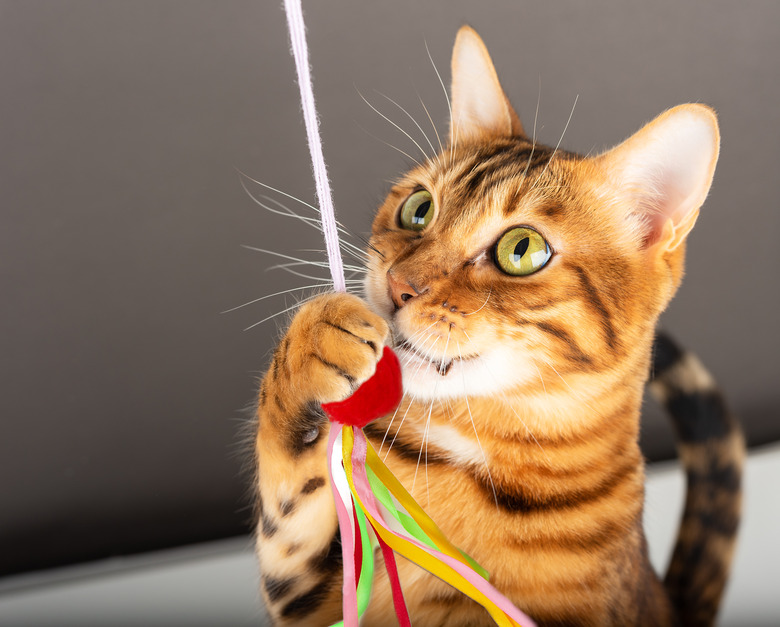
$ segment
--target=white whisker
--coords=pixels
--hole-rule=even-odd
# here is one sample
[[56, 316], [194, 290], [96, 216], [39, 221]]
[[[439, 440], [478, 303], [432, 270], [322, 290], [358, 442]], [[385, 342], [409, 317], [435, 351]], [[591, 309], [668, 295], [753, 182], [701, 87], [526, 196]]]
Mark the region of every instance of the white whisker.
[[279, 189], [273, 187], [251, 177], [242, 171], [237, 169], [239, 175], [254, 183], [277, 193], [278, 193], [307, 207], [320, 214], [319, 208]]
[[254, 247], [250, 245], [242, 244], [241, 247], [250, 250], [263, 253], [268, 254], [298, 262], [305, 263], [303, 264], [309, 263], [309, 261], [298, 257], [294, 257], [289, 255], [270, 250], [257, 247]]
[[443, 359], [446, 360], [447, 358], [447, 351], [451, 335], [451, 327], [448, 331], [447, 338], [444, 350], [442, 354], [443, 355]]
[[506, 403], [510, 409], [521, 423], [531, 437], [547, 459], [548, 461], [552, 461], [546, 452], [533, 433], [522, 418], [517, 412], [514, 408], [510, 399], [506, 395], [502, 395]]
[[399, 403], [395, 410], [395, 411], [388, 425], [382, 440], [379, 448], [377, 452], [378, 455], [381, 454], [383, 448], [388, 435], [391, 428], [400, 410], [402, 403]]
[[530, 361], [537, 371], [539, 375], [540, 381], [542, 385], [545, 396], [548, 396], [547, 389], [546, 391], [546, 386], [543, 379], [542, 374], [535, 361], [534, 359], [529, 356], [528, 356]]
[[406, 418], [410, 410], [414, 403], [416, 396], [413, 396], [400, 422], [397, 430], [393, 438], [383, 459], [383, 461], [386, 461], [389, 454], [403, 425]]
[[[281, 270], [298, 277], [328, 282], [331, 280], [326, 277], [318, 277], [294, 270], [289, 266], [296, 265], [303, 265], [301, 264], [276, 264], [278, 265], [271, 266], [265, 269], [266, 271], [277, 270], [275, 269]], [[346, 279], [345, 277], [345, 284], [354, 286], [361, 285], [365, 282], [361, 279], [356, 279], [352, 278]]]
[[[268, 268], [268, 270], [303, 265], [309, 265], [319, 267], [328, 268], [329, 266], [327, 262], [310, 261], [297, 261], [295, 262], [290, 262], [282, 264], [277, 264]], [[348, 272], [366, 274], [367, 270], [361, 267], [346, 265], [345, 263], [344, 267]]]
[[595, 413], [600, 416], [600, 413], [593, 408], [586, 400], [583, 396], [576, 392], [563, 377], [557, 370], [551, 362], [545, 361], [545, 365], [549, 366], [561, 380], [576, 398]]
[[[464, 400], [465, 400], [468, 412], [478, 445], [481, 452], [482, 456], [492, 489], [496, 508], [498, 509], [497, 495], [495, 487], [483, 447], [479, 438], [476, 427], [470, 407], [467, 394], [464, 394]], [[461, 374], [463, 381], [464, 391], [466, 388], [465, 375], [462, 369]], [[461, 360], [462, 360], [462, 353], [459, 343], [456, 338], [456, 342]]]
[[226, 310], [221, 312], [223, 314], [232, 312], [244, 307], [269, 298], [301, 290], [329, 287], [327, 283], [319, 283], [317, 284], [297, 287], [281, 291], [263, 296]]
[[398, 147], [378, 137], [361, 126], [362, 125], [357, 124], [358, 128], [359, 128], [365, 133], [374, 139], [399, 152], [422, 168], [422, 163], [417, 159], [405, 151]]
[[485, 301], [481, 307], [476, 310], [472, 312], [463, 314], [465, 316], [471, 315], [475, 314], [484, 308], [487, 304], [492, 293], [492, 287], [491, 285], [489, 293]]
[[[410, 492], [413, 493], [416, 484], [416, 480], [422, 455], [425, 442], [425, 437], [431, 417], [432, 413], [433, 406], [435, 401], [431, 400], [423, 432], [423, 435], [421, 443], [420, 451], [417, 462], [413, 479], [412, 488]], [[435, 390], [434, 392], [434, 398], [435, 396]]]
[[[298, 277], [307, 279], [312, 280], [329, 281], [328, 277], [319, 277], [299, 272], [288, 267], [278, 268], [283, 270], [288, 273]], [[267, 268], [266, 271], [273, 269], [274, 268]]]
[[[317, 267], [320, 262], [306, 260], [281, 253], [269, 250], [242, 244], [241, 246], [246, 249], [271, 255], [291, 260], [302, 265], [308, 265]], [[273, 269], [280, 268], [293, 275], [312, 280], [327, 282], [329, 278], [310, 275], [296, 271], [284, 264], [266, 268], [266, 271]], [[345, 283], [358, 284], [362, 283], [361, 279], [346, 279]], [[328, 267], [324, 265], [321, 267]]]
[[[314, 223], [321, 227], [321, 222], [319, 218], [306, 217], [296, 213], [289, 207], [277, 199], [271, 197], [263, 194], [262, 198], [263, 198], [283, 209], [287, 212], [286, 215], [290, 215], [292, 217], [298, 217]], [[337, 220], [336, 223], [339, 232], [348, 236], [352, 236], [352, 233], [347, 230], [344, 224]], [[283, 211], [281, 215], [285, 215]]]
[[387, 95], [377, 90], [374, 90], [377, 94], [385, 98], [401, 110], [415, 125], [420, 131], [424, 137], [431, 149], [433, 157], [436, 155], [436, 151], [433, 145], [428, 136], [416, 120], [406, 109], [393, 99]]
[[[253, 251], [267, 254], [290, 260], [295, 263], [287, 264], [279, 264], [268, 268], [265, 270], [280, 268], [300, 276], [306, 276], [291, 270], [288, 266], [295, 265], [306, 265], [325, 268], [330, 267], [326, 263], [318, 261], [304, 259], [270, 250], [243, 244], [240, 247]], [[355, 266], [349, 267], [352, 272], [358, 271], [362, 272], [365, 269]], [[318, 280], [328, 280], [321, 277], [309, 277]], [[352, 281], [353, 283], [362, 282], [359, 278]]]
[[440, 321], [438, 319], [431, 324], [427, 327], [421, 330], [416, 332], [406, 339], [407, 342], [412, 342], [414, 338], [424, 333], [434, 326]]
[[533, 132], [532, 141], [532, 146], [527, 163], [522, 175], [522, 178], [525, 179], [527, 173], [530, 166], [531, 162], [535, 149], [536, 144], [537, 122], [539, 110], [541, 94], [541, 76], [539, 76], [539, 85], [536, 109], [534, 120]]
[[[412, 376], [416, 376], [425, 365], [427, 371], [427, 369], [432, 365], [429, 352], [441, 338], [440, 336], [429, 335], [418, 348], [416, 347], [412, 348], [413, 354], [418, 357], [420, 362]], [[424, 348], [425, 344], [432, 338], [436, 338], [428, 349]], [[411, 362], [413, 357], [409, 356], [406, 361], [407, 367]]]
[[429, 347], [424, 349], [424, 353], [423, 358], [426, 366], [426, 370], [433, 365], [433, 355], [432, 350], [441, 339], [441, 336], [435, 336], [435, 340]]
[[244, 331], [247, 331], [261, 324], [278, 316], [289, 312], [299, 307], [303, 304], [317, 297], [317, 294], [311, 297], [303, 300], [290, 307], [269, 316], [245, 328]]
[[553, 159], [562, 141], [571, 120], [578, 101], [579, 93], [575, 98], [570, 114], [567, 121], [560, 138], [553, 151], [544, 168], [540, 174], [537, 178], [532, 187], [534, 189], [545, 173]]
[[[239, 181], [246, 194], [258, 205], [270, 212], [287, 217], [292, 217], [300, 220], [316, 228], [321, 231], [320, 220], [316, 218], [304, 216], [295, 213], [287, 207], [282, 205], [287, 211], [281, 211], [273, 208], [267, 205], [257, 198], [249, 189], [246, 185], [243, 178], [239, 176]], [[267, 196], [262, 197], [268, 200], [272, 201], [274, 200]]]
[[[428, 46], [427, 41], [425, 41], [426, 51], [432, 66], [436, 74], [445, 96], [448, 108], [450, 119], [452, 122], [452, 107], [450, 98], [440, 73], [439, 72], [433, 59]], [[454, 161], [454, 146], [455, 142], [453, 141], [450, 145], [450, 162]]]
[[[274, 209], [263, 203], [256, 198], [241, 181], [242, 186], [253, 201], [270, 212], [287, 217], [295, 218], [300, 220], [322, 232], [323, 230], [320, 219], [311, 217], [303, 216], [296, 213], [291, 209], [276, 199], [263, 195], [262, 198], [281, 207], [284, 211]], [[354, 244], [340, 237], [339, 243], [355, 252], [344, 251], [357, 257], [356, 253], [363, 256], [359, 259], [362, 263], [369, 256], [366, 252]], [[338, 232], [348, 237], [355, 237], [338, 221], [336, 222]]]
[[436, 136], [439, 147], [439, 153], [443, 151], [443, 147], [440, 136], [438, 132], [437, 128], [422, 98], [418, 92], [418, 98], [426, 114]]
[[359, 90], [357, 90], [359, 95], [368, 106], [379, 115], [402, 133], [417, 147], [425, 158], [427, 159], [430, 157], [415, 139], [411, 135], [372, 105], [362, 94]]
[[[421, 371], [424, 365], [426, 372], [432, 365], [429, 350], [432, 349], [441, 338], [438, 336], [429, 335], [420, 346], [421, 351], [416, 348], [412, 351], [417, 358], [418, 356], [419, 363], [415, 371], [412, 375], [414, 377]], [[434, 341], [428, 349], [423, 348], [425, 345], [431, 338], [435, 338]], [[407, 367], [411, 363], [412, 359], [410, 356], [406, 363]]]

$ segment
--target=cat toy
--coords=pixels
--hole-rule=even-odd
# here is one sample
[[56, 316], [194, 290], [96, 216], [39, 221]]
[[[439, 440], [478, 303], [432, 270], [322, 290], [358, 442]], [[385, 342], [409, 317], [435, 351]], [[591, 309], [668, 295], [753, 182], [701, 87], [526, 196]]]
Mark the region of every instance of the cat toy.
[[[471, 558], [452, 545], [385, 465], [366, 438], [362, 428], [372, 421], [393, 411], [399, 404], [403, 395], [400, 363], [391, 348], [385, 347], [374, 374], [344, 401], [322, 404], [323, 409], [332, 423], [328, 443], [329, 472], [339, 522], [343, 560], [343, 620], [332, 627], [357, 627], [369, 601], [374, 572], [374, 541], [381, 549], [391, 588], [394, 606], [400, 627], [411, 626], [400, 582], [395, 557], [396, 553], [419, 565], [482, 605], [499, 626], [534, 627], [534, 623], [488, 582], [488, 573]], [[296, 68], [330, 271], [336, 291], [346, 292], [332, 197], [323, 155], [311, 80], [301, 0], [284, 0]]]

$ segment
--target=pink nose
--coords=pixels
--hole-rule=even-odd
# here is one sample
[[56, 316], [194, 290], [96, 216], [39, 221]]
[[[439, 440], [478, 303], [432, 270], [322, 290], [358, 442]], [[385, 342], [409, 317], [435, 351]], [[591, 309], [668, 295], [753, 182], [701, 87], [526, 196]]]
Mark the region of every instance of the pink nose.
[[397, 309], [399, 309], [404, 306], [404, 304], [413, 298], [419, 295], [419, 293], [414, 287], [402, 280], [399, 280], [393, 276], [392, 272], [388, 271], [387, 276], [391, 297]]

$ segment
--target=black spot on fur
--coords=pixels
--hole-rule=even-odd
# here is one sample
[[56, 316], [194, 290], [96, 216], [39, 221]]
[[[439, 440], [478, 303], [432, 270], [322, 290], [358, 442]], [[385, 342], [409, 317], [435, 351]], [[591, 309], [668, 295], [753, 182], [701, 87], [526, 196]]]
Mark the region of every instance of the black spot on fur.
[[699, 517], [701, 523], [704, 528], [710, 531], [714, 531], [724, 536], [730, 537], [736, 534], [740, 522], [738, 514], [731, 512], [709, 510], [700, 513]]
[[343, 562], [341, 539], [339, 527], [337, 527], [331, 541], [324, 551], [310, 559], [309, 564], [312, 569], [329, 574], [335, 573], [341, 570]]
[[277, 601], [286, 595], [293, 587], [297, 580], [296, 578], [277, 579], [272, 577], [267, 576], [263, 578], [263, 585], [270, 601], [274, 602]]
[[279, 528], [276, 525], [269, 517], [266, 513], [261, 513], [261, 532], [264, 537], [269, 538], [276, 534]]
[[728, 464], [712, 466], [704, 473], [691, 469], [687, 470], [687, 477], [689, 488], [697, 489], [705, 489], [709, 486], [715, 489], [736, 493], [741, 490], [741, 470], [731, 463], [726, 463]]
[[555, 203], [554, 204], [550, 204], [541, 209], [541, 213], [548, 218], [555, 218], [559, 216], [563, 213], [563, 206], [559, 204]]
[[317, 477], [309, 480], [304, 485], [301, 491], [302, 494], [306, 495], [310, 494], [321, 487], [322, 487], [327, 483], [323, 477]]
[[290, 515], [295, 509], [296, 505], [295, 501], [291, 501], [285, 500], [280, 503], [279, 508], [281, 513], [283, 517]]
[[264, 503], [261, 495], [258, 490], [256, 497], [255, 506], [260, 524], [260, 529], [261, 533], [264, 537], [269, 538], [275, 534], [278, 530], [277, 527], [265, 511], [264, 507]]
[[674, 422], [678, 437], [684, 443], [700, 443], [708, 440], [721, 438], [729, 434], [732, 429], [730, 421], [726, 419], [727, 410], [722, 396], [717, 392], [713, 391], [690, 393], [679, 391], [668, 398], [665, 405], [674, 418]]
[[325, 579], [314, 586], [307, 592], [296, 597], [286, 604], [281, 613], [282, 617], [287, 618], [303, 619], [318, 609], [326, 599], [330, 590], [331, 582], [329, 579]]
[[312, 449], [321, 439], [324, 426], [327, 424], [327, 418], [319, 403], [312, 402], [304, 406], [297, 414], [291, 423], [289, 436], [287, 440], [289, 450], [294, 457], [298, 457], [305, 452]]
[[677, 344], [666, 334], [657, 331], [652, 351], [653, 360], [652, 367], [652, 375], [656, 378], [662, 375], [676, 364], [682, 359], [683, 352]]

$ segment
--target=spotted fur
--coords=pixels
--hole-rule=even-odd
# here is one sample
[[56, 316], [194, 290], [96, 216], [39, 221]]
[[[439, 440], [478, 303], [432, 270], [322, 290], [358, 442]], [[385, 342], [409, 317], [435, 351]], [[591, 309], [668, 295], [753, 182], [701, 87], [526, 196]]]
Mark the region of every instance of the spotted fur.
[[[686, 236], [707, 193], [717, 157], [718, 126], [709, 108], [691, 104], [667, 112], [614, 150], [591, 159], [542, 145], [528, 137], [501, 89], [483, 43], [467, 26], [460, 31], [453, 56], [453, 119], [449, 146], [400, 178], [377, 213], [370, 242], [365, 301], [350, 295], [326, 294], [302, 306], [277, 349], [259, 394], [257, 548], [263, 575], [262, 594], [276, 625], [328, 625], [340, 619], [341, 558], [335, 512], [327, 480], [325, 442], [328, 428], [319, 404], [345, 398], [373, 373], [383, 345], [392, 342], [403, 363], [406, 395], [398, 411], [369, 425], [365, 431], [392, 470], [452, 540], [484, 566], [499, 589], [541, 625], [707, 625], [713, 622], [728, 571], [739, 515], [742, 439], [714, 384], [698, 362], [662, 335], [655, 339], [655, 323], [681, 281]], [[672, 414], [689, 483], [681, 533], [664, 583], [650, 566], [642, 525], [644, 462], [637, 442], [642, 391], [652, 368], [654, 390]], [[413, 622], [422, 626], [491, 625], [484, 610], [419, 568], [401, 559], [398, 568]], [[508, 276], [498, 268], [492, 251], [500, 235], [515, 226], [530, 226], [543, 235], [555, 253], [545, 267], [527, 277]], [[398, 209], [420, 188], [430, 192], [437, 214], [422, 232], [401, 228]], [[380, 566], [364, 625], [395, 625], [388, 579]]]

